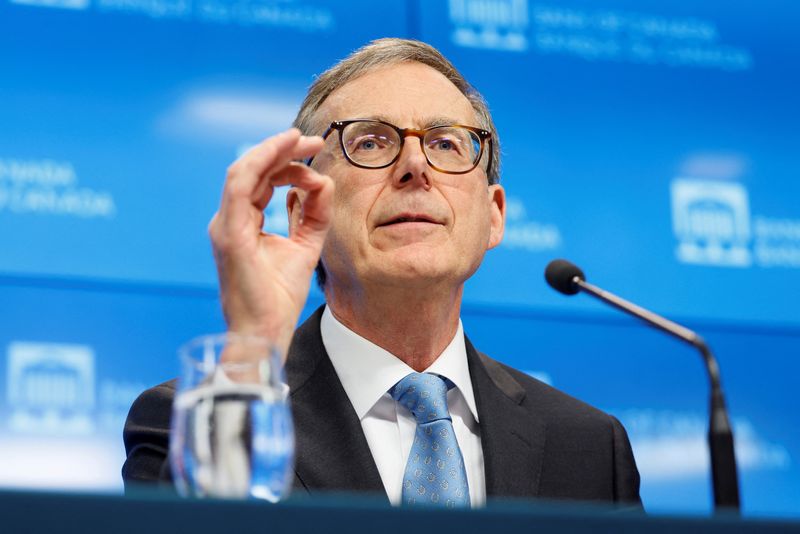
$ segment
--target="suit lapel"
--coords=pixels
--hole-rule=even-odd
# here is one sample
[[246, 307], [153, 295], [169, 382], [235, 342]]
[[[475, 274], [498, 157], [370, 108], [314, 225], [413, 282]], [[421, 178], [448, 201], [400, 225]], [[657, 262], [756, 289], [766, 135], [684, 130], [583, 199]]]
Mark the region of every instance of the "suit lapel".
[[[324, 349], [319, 326], [323, 308], [319, 308], [296, 332], [287, 359], [286, 370], [295, 422], [296, 448], [296, 475], [307, 491], [328, 490], [370, 492], [386, 496], [384, 487], [357, 416]], [[545, 439], [545, 422], [532, 411], [521, 405], [527, 394], [520, 384], [497, 362], [478, 352], [467, 338], [466, 343], [468, 363], [480, 421], [482, 447], [484, 458], [487, 498], [506, 497], [532, 497], [538, 494]]]
[[320, 330], [321, 306], [296, 332], [289, 351], [286, 368], [287, 378], [291, 391], [291, 400], [295, 423], [296, 449], [296, 475], [303, 485], [312, 493], [316, 490], [329, 490], [382, 493], [386, 496], [384, 487], [358, 418], [327, 354], [323, 345]]
[[521, 405], [527, 394], [520, 384], [497, 362], [478, 352], [467, 338], [466, 343], [469, 366], [480, 422], [482, 446], [484, 458], [487, 498], [500, 497], [535, 497], [538, 492], [543, 456], [545, 437], [545, 421]]

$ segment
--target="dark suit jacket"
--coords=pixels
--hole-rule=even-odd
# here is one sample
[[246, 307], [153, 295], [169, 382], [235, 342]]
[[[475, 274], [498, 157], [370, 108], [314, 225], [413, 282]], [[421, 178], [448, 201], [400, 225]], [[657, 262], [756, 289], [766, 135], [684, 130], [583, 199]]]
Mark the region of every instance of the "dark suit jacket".
[[[516, 497], [602, 501], [639, 505], [639, 476], [625, 430], [615, 418], [480, 353], [466, 340], [467, 356], [479, 418], [485, 469], [487, 498]], [[324, 349], [319, 326], [322, 313], [322, 307], [295, 332], [286, 366], [296, 433], [295, 487], [312, 493], [329, 490], [386, 494], [382, 482], [357, 416]], [[167, 459], [169, 424], [176, 381], [169, 381], [146, 391], [133, 403], [123, 434], [128, 457], [121, 472], [127, 488], [138, 483], [169, 479]]]

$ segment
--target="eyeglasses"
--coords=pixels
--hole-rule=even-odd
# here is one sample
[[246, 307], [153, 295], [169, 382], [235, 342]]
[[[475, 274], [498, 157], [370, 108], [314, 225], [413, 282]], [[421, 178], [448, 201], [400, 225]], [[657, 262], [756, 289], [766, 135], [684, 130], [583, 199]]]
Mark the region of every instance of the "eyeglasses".
[[[364, 119], [333, 121], [322, 137], [326, 139], [335, 130], [339, 132], [340, 145], [348, 162], [359, 168], [378, 169], [390, 166], [399, 158], [406, 136], [417, 136], [428, 164], [437, 171], [452, 174], [464, 174], [474, 169], [480, 162], [487, 139], [491, 143], [491, 132], [470, 126], [456, 125], [437, 126], [420, 130], [408, 128], [402, 129], [384, 121]], [[491, 149], [490, 156], [489, 166], [491, 166]]]

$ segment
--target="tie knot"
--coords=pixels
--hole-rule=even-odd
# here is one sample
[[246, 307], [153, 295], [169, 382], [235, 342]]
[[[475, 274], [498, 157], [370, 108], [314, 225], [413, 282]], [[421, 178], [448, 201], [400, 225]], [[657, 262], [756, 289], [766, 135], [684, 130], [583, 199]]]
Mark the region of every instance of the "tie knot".
[[424, 423], [444, 419], [451, 420], [447, 404], [447, 396], [448, 386], [444, 379], [436, 375], [428, 373], [411, 373], [398, 382], [390, 391], [393, 398], [399, 403], [408, 409], [414, 416], [418, 423]]

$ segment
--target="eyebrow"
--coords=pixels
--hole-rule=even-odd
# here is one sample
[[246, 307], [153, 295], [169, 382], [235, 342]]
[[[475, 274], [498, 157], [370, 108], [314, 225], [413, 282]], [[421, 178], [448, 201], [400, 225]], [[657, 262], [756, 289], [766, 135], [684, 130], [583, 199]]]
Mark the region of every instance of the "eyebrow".
[[[434, 116], [421, 120], [421, 129], [423, 129], [441, 126], [447, 126], [461, 124], [461, 122], [450, 117], [442, 116]], [[361, 119], [376, 120], [394, 124], [393, 120], [382, 114], [376, 114], [374, 115], [362, 116]]]

